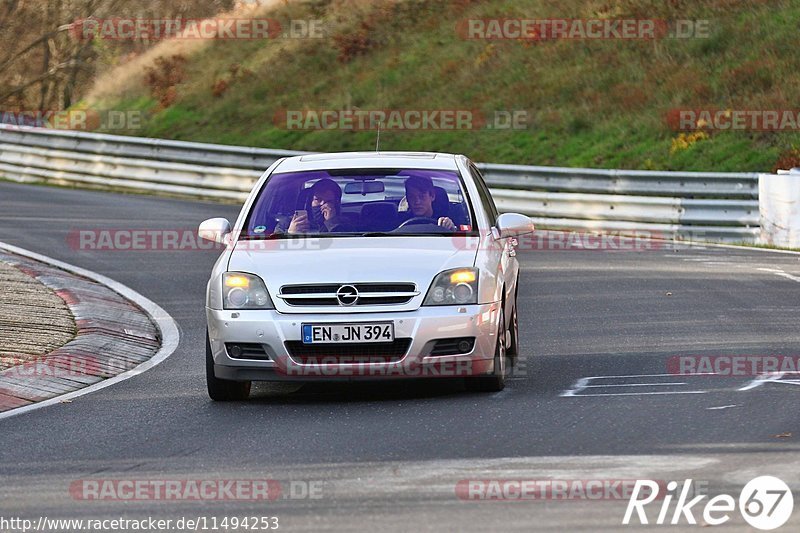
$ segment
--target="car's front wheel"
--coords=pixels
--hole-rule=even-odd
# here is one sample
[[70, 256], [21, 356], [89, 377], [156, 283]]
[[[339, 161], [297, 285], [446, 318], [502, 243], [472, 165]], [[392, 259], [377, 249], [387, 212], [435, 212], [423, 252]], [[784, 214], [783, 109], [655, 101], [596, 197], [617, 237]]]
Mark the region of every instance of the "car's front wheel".
[[497, 392], [502, 391], [505, 387], [506, 380], [508, 359], [506, 351], [506, 341], [507, 337], [505, 327], [505, 309], [501, 307], [501, 315], [498, 329], [496, 346], [494, 358], [494, 371], [492, 375], [466, 378], [465, 383], [468, 390], [483, 392]]
[[519, 354], [519, 337], [518, 316], [517, 307], [515, 306], [513, 310], [509, 328], [508, 342], [506, 352], [509, 359], [512, 365], [516, 364]]
[[251, 381], [236, 381], [221, 379], [216, 377], [214, 371], [214, 363], [208, 333], [206, 330], [206, 378], [208, 393], [211, 399], [215, 401], [239, 401], [248, 399], [250, 393], [251, 385]]

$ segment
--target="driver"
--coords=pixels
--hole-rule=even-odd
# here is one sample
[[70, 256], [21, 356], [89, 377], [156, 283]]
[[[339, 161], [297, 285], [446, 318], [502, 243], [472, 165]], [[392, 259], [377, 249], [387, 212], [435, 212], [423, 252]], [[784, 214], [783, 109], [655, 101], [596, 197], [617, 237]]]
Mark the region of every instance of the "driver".
[[405, 180], [405, 192], [409, 208], [401, 223], [414, 218], [420, 217], [433, 219], [437, 225], [448, 230], [453, 231], [457, 228], [454, 223], [447, 215], [449, 213], [435, 213], [433, 206], [436, 192], [431, 178], [426, 176], [411, 176]]

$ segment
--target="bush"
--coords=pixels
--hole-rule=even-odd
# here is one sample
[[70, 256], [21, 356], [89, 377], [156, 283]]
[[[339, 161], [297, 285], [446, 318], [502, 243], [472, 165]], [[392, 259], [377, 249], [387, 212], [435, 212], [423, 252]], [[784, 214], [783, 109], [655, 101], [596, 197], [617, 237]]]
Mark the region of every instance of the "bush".
[[153, 67], [147, 67], [145, 75], [145, 81], [150, 90], [152, 98], [158, 101], [161, 108], [166, 108], [173, 104], [177, 97], [177, 91], [176, 86], [184, 80], [185, 74], [184, 66], [186, 62], [186, 58], [181, 55], [174, 55], [167, 57], [160, 57], [156, 59]]
[[777, 173], [777, 170], [786, 170], [797, 167], [800, 167], [800, 150], [794, 148], [781, 154], [781, 155], [773, 166], [771, 173]]

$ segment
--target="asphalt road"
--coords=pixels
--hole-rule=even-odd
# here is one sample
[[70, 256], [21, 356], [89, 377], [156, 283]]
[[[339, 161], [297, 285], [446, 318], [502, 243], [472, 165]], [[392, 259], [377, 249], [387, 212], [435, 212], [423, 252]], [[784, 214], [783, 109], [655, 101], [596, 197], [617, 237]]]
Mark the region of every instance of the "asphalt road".
[[[282, 531], [365, 529], [404, 530], [619, 530], [627, 501], [465, 502], [456, 496], [456, 483], [465, 479], [615, 479], [700, 480], [713, 492], [737, 495], [747, 481], [759, 475], [778, 475], [797, 492], [800, 487], [800, 388], [788, 378], [740, 391], [753, 383], [754, 376], [668, 376], [674, 355], [800, 355], [800, 256], [745, 250], [664, 247], [641, 252], [607, 252], [582, 249], [521, 251], [520, 324], [524, 365], [504, 392], [489, 395], [466, 392], [460, 383], [435, 381], [370, 384], [309, 385], [295, 391], [259, 384], [249, 403], [212, 403], [205, 393], [203, 294], [214, 251], [93, 251], [77, 249], [67, 236], [79, 229], [194, 229], [205, 217], [235, 217], [239, 209], [229, 205], [0, 183], [0, 240], [112, 277], [158, 303], [177, 321], [182, 336], [178, 350], [162, 364], [141, 375], [79, 399], [0, 421], [0, 517], [128, 518], [200, 516], [279, 516]], [[70, 493], [70, 485], [85, 479], [248, 479], [271, 478], [296, 487], [298, 497], [266, 501], [86, 501]], [[303, 499], [303, 487], [319, 487], [321, 498]], [[744, 529], [743, 519], [736, 514], [732, 526]], [[800, 524], [797, 510], [789, 523]]]

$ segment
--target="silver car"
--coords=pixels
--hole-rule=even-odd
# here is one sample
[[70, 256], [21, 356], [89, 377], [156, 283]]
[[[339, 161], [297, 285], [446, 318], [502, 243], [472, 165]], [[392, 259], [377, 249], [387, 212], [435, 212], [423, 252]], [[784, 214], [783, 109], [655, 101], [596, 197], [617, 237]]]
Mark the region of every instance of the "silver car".
[[515, 237], [534, 231], [529, 217], [513, 213], [499, 214], [480, 172], [470, 160], [461, 155], [435, 153], [367, 152], [306, 155], [281, 159], [273, 164], [256, 183], [233, 227], [223, 218], [206, 219], [200, 226], [200, 237], [226, 245], [214, 267], [207, 288], [206, 372], [209, 396], [215, 400], [246, 400], [252, 381], [296, 381], [421, 378], [464, 378], [469, 390], [501, 391], [519, 350], [517, 315], [518, 262], [515, 257]]

